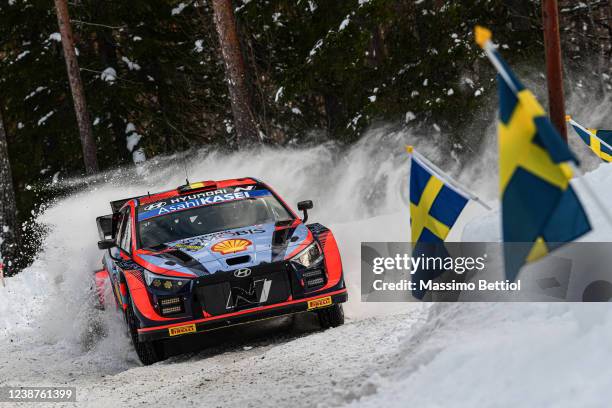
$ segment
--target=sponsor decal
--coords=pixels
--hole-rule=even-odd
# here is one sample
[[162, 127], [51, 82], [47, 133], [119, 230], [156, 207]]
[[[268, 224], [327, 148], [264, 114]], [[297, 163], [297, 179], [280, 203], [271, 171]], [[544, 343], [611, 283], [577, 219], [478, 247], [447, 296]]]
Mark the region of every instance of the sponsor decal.
[[132, 270], [142, 271], [145, 269], [133, 261], [131, 260], [121, 260], [119, 261], [115, 261], [116, 266], [121, 269], [125, 271]]
[[117, 301], [118, 299], [119, 306], [123, 306], [123, 301], [119, 291], [119, 285], [118, 283], [114, 283], [113, 286], [115, 293]]
[[242, 268], [235, 271], [234, 272], [234, 276], [238, 278], [243, 278], [247, 277], [251, 275], [251, 269], [247, 268]]
[[223, 189], [201, 192], [194, 194], [184, 195], [172, 198], [170, 201], [170, 204], [175, 204], [192, 200], [205, 197], [210, 197], [218, 195], [227, 194], [229, 190]]
[[174, 248], [184, 249], [190, 251], [196, 252], [204, 248], [204, 246], [198, 245], [192, 245], [185, 243], [174, 244]]
[[308, 301], [308, 310], [311, 310], [329, 306], [332, 305], [332, 300], [331, 296], [329, 296], [322, 298]]
[[239, 237], [242, 236], [256, 234], [261, 234], [267, 232], [262, 228], [250, 228], [242, 230], [234, 231], [225, 231], [208, 234], [201, 237], [197, 237], [193, 238], [193, 241], [209, 242], [221, 238]]
[[196, 328], [195, 324], [188, 324], [190, 325], [186, 325], [175, 327], [169, 328], [169, 335], [172, 336], [176, 336], [185, 334], [190, 333], [194, 333], [196, 332]]
[[192, 238], [188, 238], [176, 243], [171, 243], [167, 245], [171, 247], [184, 250], [190, 252], [199, 252], [212, 242], [220, 239], [245, 236], [256, 234], [262, 234], [266, 232], [266, 230], [262, 228], [248, 228], [243, 230], [233, 231], [222, 231], [200, 236], [197, 236]]
[[[183, 195], [171, 198], [169, 201], [162, 201], [156, 202], [146, 206], [143, 208], [146, 212], [154, 209], [158, 209], [169, 204], [175, 204], [199, 198], [206, 197], [214, 196], [223, 194], [250, 191], [254, 190], [257, 186], [252, 185], [250, 186], [240, 187], [224, 189], [213, 190], [201, 192], [193, 194]], [[194, 183], [189, 187], [194, 188], [204, 187], [204, 183]]]
[[272, 280], [268, 279], [260, 279], [252, 282], [247, 289], [242, 287], [236, 286], [231, 288], [226, 305], [226, 310], [231, 310], [241, 306], [259, 304], [267, 302], [270, 294], [272, 284]]
[[145, 207], [144, 208], [145, 211], [149, 211], [151, 210], [158, 209], [166, 205], [166, 202], [162, 201], [161, 201], [149, 205]]
[[143, 208], [144, 211], [139, 214], [139, 221], [184, 210], [231, 201], [239, 200], [270, 195], [272, 194], [267, 190], [237, 191], [227, 193], [225, 189], [219, 190], [203, 192], [196, 194], [183, 196], [172, 198], [169, 202], [165, 201], [161, 201], [147, 206]]
[[234, 190], [234, 192], [246, 191], [250, 191], [254, 189], [256, 187], [252, 185], [249, 186], [241, 187], [236, 187]]
[[252, 243], [251, 241], [244, 239], [230, 239], [218, 243], [212, 246], [211, 250], [214, 252], [218, 252], [224, 255], [245, 251]]

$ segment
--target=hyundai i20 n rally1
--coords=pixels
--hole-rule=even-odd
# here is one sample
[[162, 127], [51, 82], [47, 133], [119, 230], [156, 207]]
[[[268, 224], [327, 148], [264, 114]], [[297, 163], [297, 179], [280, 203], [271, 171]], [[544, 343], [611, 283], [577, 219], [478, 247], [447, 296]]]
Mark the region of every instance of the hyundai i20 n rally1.
[[117, 308], [123, 312], [133, 344], [142, 363], [148, 365], [163, 359], [163, 341], [170, 347], [172, 338], [267, 318], [311, 311], [317, 314], [323, 328], [344, 324], [342, 303], [348, 300], [339, 251], [334, 237], [329, 229], [318, 223], [307, 224], [308, 210], [314, 206], [310, 200], [297, 203], [304, 216], [301, 220], [282, 199], [267, 185], [253, 178], [236, 179], [188, 184], [169, 191], [111, 202], [112, 214], [96, 218], [101, 241], [97, 245], [104, 253], [101, 269], [95, 275], [99, 298], [104, 301], [103, 288], [110, 283]]

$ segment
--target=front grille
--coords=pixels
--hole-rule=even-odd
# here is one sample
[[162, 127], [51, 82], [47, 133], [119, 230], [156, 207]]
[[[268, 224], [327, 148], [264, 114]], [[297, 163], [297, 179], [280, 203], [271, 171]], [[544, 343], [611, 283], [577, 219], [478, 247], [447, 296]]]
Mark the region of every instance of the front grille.
[[203, 310], [210, 315], [215, 316], [259, 306], [280, 303], [288, 300], [291, 295], [291, 289], [288, 272], [285, 264], [280, 264], [252, 268], [251, 275], [244, 277], [236, 277], [233, 271], [213, 274], [208, 278], [204, 277], [199, 279], [195, 288], [195, 295]]

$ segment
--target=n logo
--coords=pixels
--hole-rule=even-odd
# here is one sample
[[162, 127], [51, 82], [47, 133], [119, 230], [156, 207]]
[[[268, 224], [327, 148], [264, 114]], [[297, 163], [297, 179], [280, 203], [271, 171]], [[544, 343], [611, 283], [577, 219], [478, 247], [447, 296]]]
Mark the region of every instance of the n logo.
[[237, 286], [231, 288], [226, 305], [226, 309], [231, 310], [241, 306], [254, 305], [267, 302], [269, 296], [272, 283], [272, 280], [266, 279], [261, 279], [252, 282], [248, 290]]

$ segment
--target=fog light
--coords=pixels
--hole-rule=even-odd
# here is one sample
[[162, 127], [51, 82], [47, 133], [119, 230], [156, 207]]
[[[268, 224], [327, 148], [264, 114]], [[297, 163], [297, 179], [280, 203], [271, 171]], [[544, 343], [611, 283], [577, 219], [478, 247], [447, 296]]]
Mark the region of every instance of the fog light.
[[306, 281], [307, 288], [308, 287], [312, 287], [320, 285], [324, 283], [324, 278], [320, 277], [319, 278], [311, 279]]
[[308, 289], [321, 285], [325, 283], [325, 274], [324, 270], [320, 269], [313, 269], [315, 270], [310, 270], [302, 272], [302, 277], [304, 284], [305, 288]]
[[161, 308], [162, 315], [167, 315], [171, 314], [180, 313], [182, 312], [182, 306], [173, 306], [171, 307]]
[[175, 297], [173, 298], [169, 298], [161, 299], [160, 302], [161, 305], [164, 306], [176, 304], [180, 304], [181, 302], [181, 298], [179, 297]]
[[304, 279], [308, 279], [314, 277], [318, 277], [322, 275], [322, 271], [318, 269], [317, 270], [307, 271], [302, 274], [302, 275]]
[[163, 298], [159, 299], [158, 304], [159, 302], [159, 307], [162, 316], [174, 314], [183, 313], [185, 309], [184, 310], [184, 305], [182, 297], [172, 297], [170, 298]]

